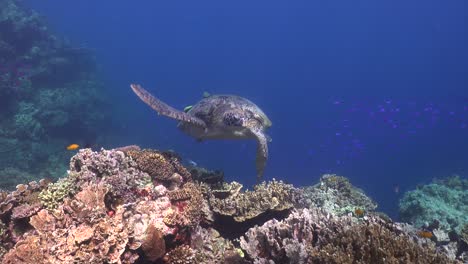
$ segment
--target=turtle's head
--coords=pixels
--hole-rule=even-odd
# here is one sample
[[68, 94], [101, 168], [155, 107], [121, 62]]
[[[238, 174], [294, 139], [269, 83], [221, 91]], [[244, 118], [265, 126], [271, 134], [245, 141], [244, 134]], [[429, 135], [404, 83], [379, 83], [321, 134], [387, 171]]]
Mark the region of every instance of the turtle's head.
[[272, 126], [272, 122], [271, 121], [266, 115], [263, 111], [260, 110], [256, 113], [254, 113], [254, 118], [260, 123], [263, 128], [263, 129], [267, 129], [271, 127]]

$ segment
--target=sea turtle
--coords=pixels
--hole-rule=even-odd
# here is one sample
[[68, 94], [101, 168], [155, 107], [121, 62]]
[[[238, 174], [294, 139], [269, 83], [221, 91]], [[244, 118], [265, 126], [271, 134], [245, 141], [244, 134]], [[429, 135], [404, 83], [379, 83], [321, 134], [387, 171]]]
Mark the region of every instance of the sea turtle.
[[252, 138], [257, 140], [256, 167], [258, 181], [263, 175], [268, 155], [268, 142], [272, 140], [266, 135], [265, 130], [272, 125], [271, 121], [259, 107], [252, 102], [239, 96], [231, 95], [212, 95], [206, 96], [191, 107], [186, 107], [184, 112], [173, 108], [152, 95], [138, 84], [131, 84], [131, 88], [137, 96], [159, 114], [178, 120], [178, 128], [184, 132], [200, 141], [207, 139], [247, 139]]

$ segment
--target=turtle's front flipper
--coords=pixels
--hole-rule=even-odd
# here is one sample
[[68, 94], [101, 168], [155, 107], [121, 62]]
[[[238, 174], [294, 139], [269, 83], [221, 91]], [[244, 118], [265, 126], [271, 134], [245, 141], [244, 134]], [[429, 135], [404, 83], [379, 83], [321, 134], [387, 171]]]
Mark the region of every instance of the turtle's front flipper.
[[268, 157], [268, 138], [265, 134], [261, 129], [251, 129], [251, 132], [256, 136], [257, 142], [256, 163], [257, 178], [258, 184], [262, 178]]
[[147, 91], [139, 85], [135, 84], [130, 85], [136, 95], [144, 102], [161, 115], [162, 115], [181, 121], [189, 123], [203, 127], [207, 127], [204, 121], [199, 119], [184, 112], [176, 109], [168, 105], [152, 95]]

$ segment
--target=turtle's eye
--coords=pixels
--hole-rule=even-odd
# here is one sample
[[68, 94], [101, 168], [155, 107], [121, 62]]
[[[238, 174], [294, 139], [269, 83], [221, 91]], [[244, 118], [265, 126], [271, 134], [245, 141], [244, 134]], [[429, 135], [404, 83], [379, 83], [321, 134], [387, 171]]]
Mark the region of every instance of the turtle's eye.
[[236, 115], [236, 114], [228, 112], [229, 113], [224, 114], [223, 119], [224, 124], [228, 126], [242, 126], [243, 124], [243, 120]]

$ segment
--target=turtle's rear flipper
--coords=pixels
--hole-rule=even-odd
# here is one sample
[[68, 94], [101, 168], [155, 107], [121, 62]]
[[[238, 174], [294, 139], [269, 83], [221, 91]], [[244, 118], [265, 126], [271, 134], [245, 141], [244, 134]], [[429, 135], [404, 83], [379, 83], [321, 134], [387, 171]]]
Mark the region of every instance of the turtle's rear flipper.
[[266, 162], [268, 158], [268, 139], [264, 132], [262, 130], [258, 129], [251, 129], [252, 133], [256, 136], [257, 142], [256, 162], [257, 180], [259, 184], [263, 176], [265, 167], [266, 166]]
[[207, 127], [204, 121], [199, 119], [184, 112], [176, 109], [168, 105], [152, 95], [147, 91], [139, 85], [135, 84], [130, 85], [134, 92], [139, 98], [153, 109], [159, 114], [181, 121], [189, 123], [203, 127]]

